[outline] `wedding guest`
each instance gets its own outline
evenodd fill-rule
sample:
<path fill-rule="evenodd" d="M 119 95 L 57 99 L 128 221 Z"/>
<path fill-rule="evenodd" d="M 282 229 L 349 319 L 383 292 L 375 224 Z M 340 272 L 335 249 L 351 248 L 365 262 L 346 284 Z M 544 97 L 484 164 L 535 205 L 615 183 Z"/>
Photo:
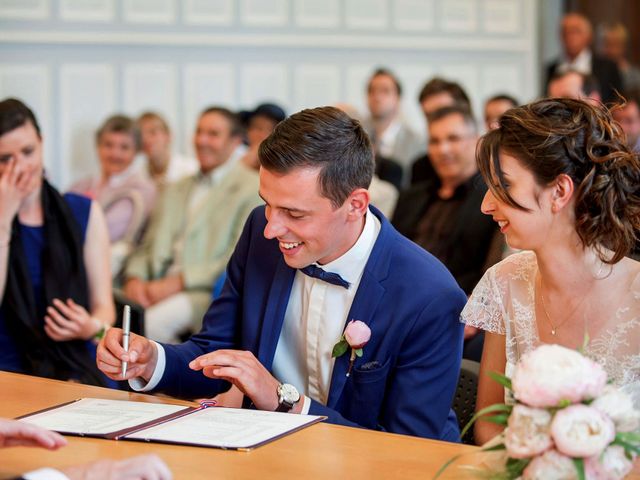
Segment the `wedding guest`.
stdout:
<path fill-rule="evenodd" d="M 486 100 L 484 108 L 484 118 L 486 131 L 492 130 L 498 126 L 499 119 L 505 111 L 520 104 L 513 96 L 503 93 L 499 93 Z"/>
<path fill-rule="evenodd" d="M 616 63 L 622 77 L 623 86 L 626 91 L 629 90 L 640 89 L 640 68 L 636 65 L 630 63 L 626 56 L 629 36 L 627 31 L 622 23 L 613 23 L 615 24 L 606 25 L 602 33 L 602 37 L 601 54 Z"/>
<path fill-rule="evenodd" d="M 476 409 L 505 401 L 504 389 L 486 375 L 492 371 L 511 375 L 520 357 L 543 342 L 579 349 L 587 339 L 586 354 L 603 365 L 610 379 L 630 393 L 637 406 L 640 400 L 640 263 L 624 256 L 634 247 L 640 229 L 640 158 L 625 145 L 622 132 L 605 108 L 575 99 L 546 99 L 510 110 L 503 115 L 498 128 L 482 137 L 477 154 L 479 168 L 489 187 L 481 209 L 496 221 L 510 246 L 525 251 L 511 255 L 487 271 L 475 289 L 462 314 L 463 322 L 486 331 Z M 497 434 L 503 427 L 480 421 L 475 428 L 477 442 L 484 443 Z"/>
<path fill-rule="evenodd" d="M 376 156 L 397 163 L 403 170 L 402 185 L 408 185 L 411 163 L 425 149 L 425 141 L 407 122 L 403 117 L 401 110 L 402 98 L 402 86 L 397 76 L 387 68 L 379 68 L 373 72 L 369 80 L 367 88 L 367 103 L 370 116 L 361 122 L 371 140 Z M 388 180 L 377 168 L 377 172 L 382 179 Z"/>
<path fill-rule="evenodd" d="M 250 169 L 259 170 L 260 166 L 258 156 L 258 149 L 260 145 L 271 133 L 277 124 L 286 118 L 286 113 L 282 108 L 275 104 L 266 103 L 258 105 L 254 111 L 241 111 L 238 114 L 246 130 L 246 138 L 247 150 L 241 159 Z"/>
<path fill-rule="evenodd" d="M 625 93 L 624 96 L 626 102 L 612 109 L 612 116 L 620 125 L 626 135 L 627 145 L 635 152 L 640 153 L 640 91 Z"/>
<path fill-rule="evenodd" d="M 71 466 L 60 470 L 49 468 L 42 468 L 23 474 L 22 479 L 31 480 L 80 480 L 84 479 L 101 480 L 169 480 L 173 477 L 166 464 L 156 454 L 147 454 L 120 460 L 101 460 L 79 465 Z M 38 447 L 50 450 L 56 450 L 67 445 L 66 439 L 59 434 L 22 421 L 0 418 L 0 448 L 5 448 L 18 446 L 29 447 Z"/>
<path fill-rule="evenodd" d="M 156 195 L 156 188 L 152 181 L 139 171 L 133 163 L 141 144 L 140 133 L 134 121 L 128 117 L 116 114 L 105 121 L 96 133 L 96 143 L 100 166 L 100 175 L 77 181 L 69 190 L 84 195 L 98 201 L 105 211 L 110 241 L 114 243 L 124 238 L 140 206 L 143 220 L 136 222 L 138 231 L 153 208 Z M 134 237 L 140 232 L 136 231 Z"/>
<path fill-rule="evenodd" d="M 146 157 L 148 173 L 159 190 L 168 184 L 179 180 L 197 172 L 199 165 L 195 158 L 179 154 L 172 149 L 172 133 L 167 122 L 159 113 L 148 111 L 140 115 L 137 120 L 137 125 L 140 131 L 141 139 L 141 149 Z"/>
<path fill-rule="evenodd" d="M 24 103 L 14 98 L 0 101 L 0 297 L 2 301 L 0 312 L 0 369 L 52 378 L 104 385 L 109 383 L 95 366 L 95 344 L 91 341 L 114 323 L 115 317 L 108 260 L 109 244 L 104 217 L 99 206 L 87 198 L 74 194 L 61 195 L 43 176 L 42 138 L 36 117 Z"/>

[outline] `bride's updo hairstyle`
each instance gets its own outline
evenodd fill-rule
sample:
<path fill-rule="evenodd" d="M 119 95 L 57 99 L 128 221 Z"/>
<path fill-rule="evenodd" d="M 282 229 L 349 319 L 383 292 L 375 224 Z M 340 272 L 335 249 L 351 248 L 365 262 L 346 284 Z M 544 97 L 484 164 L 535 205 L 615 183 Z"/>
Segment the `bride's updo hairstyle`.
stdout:
<path fill-rule="evenodd" d="M 484 135 L 479 143 L 476 154 L 479 169 L 492 193 L 501 201 L 515 208 L 528 211 L 509 195 L 499 160 L 500 152 L 515 157 L 521 165 L 532 173 L 538 185 L 545 187 L 551 185 L 560 174 L 567 174 L 574 183 L 575 213 L 575 228 L 584 246 L 595 248 L 602 261 L 611 264 L 617 263 L 635 247 L 640 226 L 640 155 L 631 151 L 625 144 L 624 133 L 604 106 L 596 106 L 581 100 L 555 98 L 542 100 L 508 110 L 500 119 L 498 128 Z"/>

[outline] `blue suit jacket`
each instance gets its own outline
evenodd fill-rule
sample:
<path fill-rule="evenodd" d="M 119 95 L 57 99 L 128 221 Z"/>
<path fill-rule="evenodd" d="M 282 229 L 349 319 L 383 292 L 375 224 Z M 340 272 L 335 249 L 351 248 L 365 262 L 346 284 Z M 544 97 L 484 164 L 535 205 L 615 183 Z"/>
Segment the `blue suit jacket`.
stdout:
<path fill-rule="evenodd" d="M 364 348 L 364 356 L 356 359 L 351 375 L 346 377 L 350 357 L 347 353 L 335 360 L 327 406 L 312 400 L 309 414 L 326 415 L 331 423 L 368 428 L 458 442 L 459 434 L 455 415 L 450 409 L 458 378 L 462 346 L 463 326 L 459 321 L 459 314 L 467 299 L 446 268 L 435 258 L 397 232 L 378 210 L 370 208 L 381 221 L 381 229 L 366 266 L 349 314 L 345 320 L 358 319 L 368 324 L 372 332 L 371 340 Z M 264 207 L 258 207 L 250 215 L 227 268 L 227 279 L 221 295 L 213 302 L 204 318 L 202 330 L 182 345 L 164 345 L 167 358 L 166 370 L 157 388 L 171 395 L 190 398 L 214 395 L 229 388 L 228 382 L 210 379 L 188 368 L 188 363 L 197 356 L 219 349 L 239 349 L 252 351 L 265 367 L 271 371 L 274 356 L 296 270 L 286 266 L 276 240 L 266 240 L 262 234 L 266 224 Z"/>

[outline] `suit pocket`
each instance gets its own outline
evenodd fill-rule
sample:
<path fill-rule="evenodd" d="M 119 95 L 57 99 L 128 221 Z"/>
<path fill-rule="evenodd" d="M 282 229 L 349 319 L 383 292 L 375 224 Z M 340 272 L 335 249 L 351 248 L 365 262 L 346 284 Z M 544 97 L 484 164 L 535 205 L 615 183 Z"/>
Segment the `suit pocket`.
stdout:
<path fill-rule="evenodd" d="M 391 360 L 387 359 L 380 367 L 370 369 L 354 368 L 351 373 L 351 377 L 347 382 L 344 393 L 344 400 L 346 408 L 345 417 L 367 428 L 376 429 L 379 423 L 379 419 L 386 390 L 386 386 L 389 373 L 391 366 Z"/>

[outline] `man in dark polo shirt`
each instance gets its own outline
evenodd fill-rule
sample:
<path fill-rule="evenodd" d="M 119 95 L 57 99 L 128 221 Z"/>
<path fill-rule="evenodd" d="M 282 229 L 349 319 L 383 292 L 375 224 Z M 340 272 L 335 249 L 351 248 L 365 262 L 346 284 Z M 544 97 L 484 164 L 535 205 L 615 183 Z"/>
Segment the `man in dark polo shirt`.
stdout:
<path fill-rule="evenodd" d="M 417 184 L 401 194 L 391 222 L 399 231 L 442 261 L 466 293 L 469 295 L 487 268 L 501 259 L 503 247 L 503 239 L 491 217 L 483 214 L 480 209 L 486 188 L 475 163 L 475 148 L 478 138 L 476 122 L 467 108 L 460 106 L 450 106 L 439 109 L 430 116 L 428 128 L 429 138 L 428 154 L 437 177 Z M 465 334 L 465 339 L 473 337 L 474 331 L 470 328 Z M 479 359 L 480 350 L 465 356 Z"/>

